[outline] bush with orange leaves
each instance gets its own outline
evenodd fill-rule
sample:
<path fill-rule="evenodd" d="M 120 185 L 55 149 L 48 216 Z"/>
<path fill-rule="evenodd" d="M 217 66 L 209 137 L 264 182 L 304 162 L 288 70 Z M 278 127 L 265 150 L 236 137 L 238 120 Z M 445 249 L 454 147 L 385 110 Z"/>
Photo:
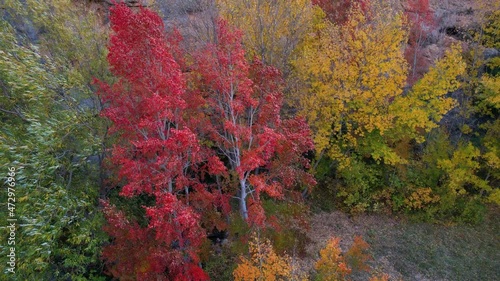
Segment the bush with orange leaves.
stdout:
<path fill-rule="evenodd" d="M 244 257 L 241 257 L 241 261 L 233 272 L 234 280 L 237 281 L 263 281 L 286 280 L 292 279 L 292 273 L 291 260 L 289 256 L 285 255 L 282 257 L 278 256 L 274 251 L 270 241 L 265 238 L 261 239 L 256 235 L 254 235 L 249 243 L 249 250 L 251 257 L 248 259 Z"/>
<path fill-rule="evenodd" d="M 339 245 L 341 239 L 337 237 L 330 238 L 326 245 L 320 252 L 320 258 L 315 264 L 316 273 L 315 280 L 328 281 L 337 281 L 350 280 L 349 277 L 353 271 L 364 271 L 371 272 L 371 267 L 366 263 L 373 258 L 368 252 L 369 244 L 363 240 L 361 236 L 355 236 L 353 243 L 347 252 L 343 253 Z M 388 281 L 388 275 L 383 274 L 381 275 L 372 275 L 370 281 Z"/>
<path fill-rule="evenodd" d="M 331 281 L 346 280 L 346 277 L 351 274 L 352 270 L 348 265 L 343 255 L 339 245 L 340 238 L 336 237 L 332 237 L 328 242 L 326 246 L 320 252 L 320 259 L 316 262 L 315 267 L 317 271 L 317 279 L 325 281 Z"/>

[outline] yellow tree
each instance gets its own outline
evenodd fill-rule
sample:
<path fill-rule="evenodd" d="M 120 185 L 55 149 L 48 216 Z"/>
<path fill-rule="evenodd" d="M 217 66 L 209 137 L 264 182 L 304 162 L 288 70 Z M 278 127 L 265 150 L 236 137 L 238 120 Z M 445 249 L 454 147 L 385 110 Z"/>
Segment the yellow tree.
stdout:
<path fill-rule="evenodd" d="M 313 130 L 318 164 L 323 155 L 333 160 L 336 165 L 336 177 L 342 179 L 339 196 L 345 197 L 344 204 L 358 206 L 362 212 L 373 202 L 374 192 L 383 192 L 391 183 L 389 177 L 394 174 L 394 169 L 404 170 L 412 156 L 411 145 L 423 141 L 423 135 L 436 127 L 439 121 L 456 103 L 445 95 L 455 90 L 460 86 L 456 77 L 465 71 L 459 47 L 453 47 L 410 90 L 406 89 L 407 67 L 403 51 L 408 38 L 403 16 L 383 3 L 374 2 L 365 13 L 358 5 L 354 5 L 345 24 L 339 25 L 326 21 L 321 10 L 315 10 L 311 31 L 300 46 L 300 55 L 293 63 L 296 72 L 305 87 L 302 91 L 300 98 L 301 109 Z"/>
<path fill-rule="evenodd" d="M 349 151 L 353 148 L 371 144 L 362 141 L 370 134 L 374 132 L 382 135 L 393 126 L 395 116 L 389 109 L 390 103 L 398 96 L 402 94 L 405 83 L 407 66 L 402 51 L 402 45 L 406 39 L 406 33 L 403 28 L 403 20 L 400 14 L 385 17 L 379 16 L 385 11 L 381 9 L 370 15 L 365 15 L 358 6 L 354 5 L 347 22 L 341 26 L 326 22 L 316 25 L 318 29 L 303 47 L 303 54 L 295 62 L 295 66 L 308 86 L 309 93 L 302 98 L 301 106 L 311 125 L 315 130 L 315 141 L 318 152 L 326 152 L 331 158 L 340 159 L 342 164 L 348 164 Z"/>
<path fill-rule="evenodd" d="M 219 8 L 221 15 L 233 25 L 244 32 L 243 42 L 249 59 L 258 56 L 265 64 L 277 66 L 287 77 L 289 60 L 295 48 L 308 29 L 311 20 L 312 12 L 312 6 L 309 0 L 276 0 L 272 1 L 262 0 L 216 0 L 217 4 Z"/>
<path fill-rule="evenodd" d="M 317 29 L 301 47 L 302 55 L 294 63 L 297 71 L 306 85 L 308 93 L 301 98 L 302 111 L 315 131 L 315 142 L 318 153 L 326 153 L 330 157 L 339 161 L 341 169 L 347 166 L 354 154 L 372 158 L 378 162 L 393 165 L 407 161 L 393 149 L 394 143 L 405 138 L 416 139 L 423 132 L 436 127 L 442 116 L 454 106 L 453 100 L 444 96 L 459 87 L 456 77 L 464 71 L 464 65 L 461 60 L 459 48 L 452 48 L 443 59 L 438 62 L 408 94 L 404 94 L 407 74 L 407 67 L 402 50 L 407 38 L 402 15 L 389 11 L 379 4 L 373 4 L 371 12 L 363 13 L 359 7 L 355 5 L 347 22 L 342 27 L 325 21 L 315 25 Z"/>
<path fill-rule="evenodd" d="M 500 205 L 500 191 L 498 184 L 500 177 L 500 122 L 498 116 L 500 105 L 500 58 L 486 54 L 487 48 L 500 48 L 500 29 L 498 28 L 500 21 L 499 3 L 488 1 L 479 1 L 477 12 L 481 16 L 479 22 L 478 29 L 465 55 L 467 59 L 467 68 L 466 73 L 463 77 L 464 83 L 464 89 L 457 94 L 458 107 L 447 125 L 449 132 L 459 132 L 451 135 L 453 139 L 459 139 L 453 151 L 437 160 L 436 165 L 444 173 L 440 180 L 443 187 L 440 191 L 442 195 L 442 201 L 450 205 L 455 202 L 462 202 L 456 206 L 466 206 L 453 211 L 461 214 L 459 219 L 474 222 L 480 217 L 477 206 L 479 202 L 495 202 Z M 447 67 L 448 71 L 456 71 L 462 67 L 460 63 L 452 62 Z M 430 83 L 421 83 L 425 87 L 432 89 Z M 414 112 L 410 112 L 414 116 L 419 116 Z"/>
<path fill-rule="evenodd" d="M 292 279 L 292 268 L 290 264 L 290 258 L 286 255 L 282 257 L 278 256 L 274 251 L 269 239 L 264 239 L 260 240 L 258 236 L 254 236 L 249 243 L 250 259 L 241 256 L 241 261 L 233 272 L 234 280 L 237 281 L 262 281 L 287 280 Z"/>
<path fill-rule="evenodd" d="M 456 106 L 456 101 L 452 98 L 446 96 L 446 93 L 457 90 L 460 86 L 460 82 L 455 78 L 465 73 L 465 63 L 462 59 L 461 54 L 461 50 L 459 46 L 453 46 L 445 53 L 445 57 L 437 62 L 412 88 L 406 95 L 398 96 L 390 106 L 390 110 L 394 113 L 396 120 L 393 130 L 394 134 L 404 134 L 416 139 L 421 143 L 424 139 L 420 132 L 428 132 L 434 128 L 438 127 L 438 123 L 447 112 Z"/>
<path fill-rule="evenodd" d="M 498 118 L 500 110 L 500 57 L 496 56 L 488 59 L 486 62 L 488 72 L 481 77 L 479 89 L 473 92 L 479 99 L 476 103 L 476 112 L 484 122 L 478 126 L 484 133 L 482 140 L 482 149 L 483 167 L 485 178 L 493 189 L 490 191 L 488 200 L 500 204 L 500 189 L 497 184 L 500 180 L 500 118 Z M 500 23 L 500 3 L 497 2 L 493 5 L 488 5 L 492 11 L 485 19 L 483 26 L 484 32 L 482 39 L 484 47 L 500 49 L 500 28 L 498 28 Z"/>

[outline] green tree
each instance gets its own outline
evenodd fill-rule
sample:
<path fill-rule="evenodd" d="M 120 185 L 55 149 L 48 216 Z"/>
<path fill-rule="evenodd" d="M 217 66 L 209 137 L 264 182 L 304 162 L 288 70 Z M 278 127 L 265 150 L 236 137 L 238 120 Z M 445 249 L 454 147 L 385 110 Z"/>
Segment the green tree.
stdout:
<path fill-rule="evenodd" d="M 92 76 L 106 76 L 105 64 L 105 33 L 99 29 L 100 19 L 94 12 L 70 1 L 14 1 L 8 0 L 2 10 L 0 49 L 0 79 L 2 88 L 0 114 L 3 125 L 0 134 L 0 168 L 6 174 L 8 167 L 16 168 L 16 208 L 15 213 L 17 220 L 16 253 L 18 260 L 16 267 L 16 278 L 27 280 L 37 279 L 52 280 L 96 280 L 101 272 L 100 247 L 106 238 L 100 230 L 103 220 L 98 208 L 99 186 L 99 156 L 102 152 L 102 138 L 105 125 L 96 117 L 100 106 L 92 99 L 93 93 L 90 83 Z M 2 202 L 6 202 L 6 194 L 2 192 Z M 2 211 L 2 221 L 6 217 Z M 2 256 L 6 249 L 2 247 Z"/>

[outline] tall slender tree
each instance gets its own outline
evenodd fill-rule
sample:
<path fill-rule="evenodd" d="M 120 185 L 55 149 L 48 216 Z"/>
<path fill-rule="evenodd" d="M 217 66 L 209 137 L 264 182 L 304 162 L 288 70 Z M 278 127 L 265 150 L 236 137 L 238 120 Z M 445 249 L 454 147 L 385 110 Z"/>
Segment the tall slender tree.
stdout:
<path fill-rule="evenodd" d="M 118 179 L 125 184 L 119 194 L 128 198 L 144 194 L 154 198 L 154 205 L 146 208 L 147 227 L 143 229 L 138 222 L 127 220 L 121 212 L 108 207 L 106 213 L 109 223 L 108 232 L 116 241 L 104 249 L 104 254 L 111 272 L 115 277 L 124 278 L 171 280 L 204 280 L 208 278 L 198 266 L 199 259 L 197 253 L 204 235 L 199 223 L 199 216 L 190 205 L 190 193 L 209 193 L 198 179 L 196 171 L 204 158 L 202 149 L 195 134 L 187 125 L 184 112 L 191 105 L 186 102 L 186 82 L 178 64 L 172 54 L 176 52 L 174 41 L 167 41 L 162 20 L 158 15 L 147 9 L 142 9 L 136 13 L 124 5 L 117 5 L 111 9 L 111 24 L 113 32 L 110 42 L 108 59 L 112 73 L 119 79 L 113 86 L 98 82 L 101 96 L 107 105 L 102 114 L 112 122 L 111 131 L 120 137 L 113 148 L 111 162 L 118 167 Z M 214 199 L 210 195 L 196 197 L 208 200 Z"/>
<path fill-rule="evenodd" d="M 273 198 L 283 198 L 285 191 L 295 184 L 303 183 L 305 187 L 314 184 L 312 176 L 303 170 L 308 167 L 308 160 L 301 156 L 313 147 L 308 126 L 303 119 L 281 120 L 280 113 L 282 102 L 282 84 L 279 71 L 272 67 L 266 66 L 257 60 L 250 64 L 246 61 L 241 42 L 242 34 L 238 31 L 232 31 L 224 21 L 218 21 L 217 44 L 209 46 L 197 57 L 194 69 L 197 79 L 197 89 L 206 99 L 205 111 L 210 125 L 206 127 L 206 135 L 214 144 L 228 170 L 237 182 L 237 189 L 230 191 L 239 201 L 240 214 L 245 218 L 254 222 L 262 222 L 263 212 L 260 202 L 262 192 Z"/>

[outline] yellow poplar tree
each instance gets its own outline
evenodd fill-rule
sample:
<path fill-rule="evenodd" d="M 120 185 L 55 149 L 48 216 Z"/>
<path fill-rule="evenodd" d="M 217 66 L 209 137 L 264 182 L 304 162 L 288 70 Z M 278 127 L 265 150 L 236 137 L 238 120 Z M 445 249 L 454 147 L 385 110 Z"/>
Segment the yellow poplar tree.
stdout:
<path fill-rule="evenodd" d="M 464 64 L 461 59 L 459 47 L 452 48 L 443 59 L 436 64 L 409 93 L 405 93 L 407 69 L 403 51 L 407 36 L 402 15 L 384 7 L 380 4 L 373 4 L 370 12 L 363 13 L 358 5 L 354 5 L 347 22 L 341 26 L 320 20 L 313 26 L 313 30 L 301 46 L 302 55 L 293 63 L 307 88 L 307 94 L 302 95 L 301 102 L 302 112 L 307 118 L 315 134 L 314 139 L 318 154 L 325 153 L 331 158 L 339 161 L 339 170 L 348 167 L 354 156 L 370 157 L 376 161 L 391 165 L 404 164 L 408 160 L 395 150 L 395 145 L 403 140 L 408 141 L 412 139 L 422 141 L 421 134 L 435 127 L 445 113 L 454 106 L 453 100 L 444 96 L 459 87 L 456 77 L 464 71 Z M 316 19 L 322 17 L 321 12 L 316 12 Z"/>
<path fill-rule="evenodd" d="M 306 32 L 311 21 L 312 11 L 312 6 L 309 0 L 275 0 L 271 1 L 263 0 L 217 0 L 217 5 L 220 11 L 221 15 L 233 25 L 244 32 L 243 42 L 248 56 L 251 59 L 255 56 L 259 57 L 265 64 L 274 65 L 287 74 L 289 59 L 297 45 Z"/>
<path fill-rule="evenodd" d="M 461 48 L 456 45 L 450 48 L 445 54 L 444 58 L 438 61 L 412 88 L 406 95 L 397 97 L 391 105 L 391 111 L 397 116 L 394 128 L 394 133 L 404 134 L 408 135 L 420 142 L 424 140 L 423 136 L 420 134 L 421 130 L 428 132 L 434 128 L 438 128 L 438 123 L 447 112 L 456 106 L 456 101 L 452 98 L 445 95 L 448 93 L 457 90 L 460 86 L 460 82 L 455 78 L 465 73 L 465 63 L 462 59 L 461 54 Z"/>
<path fill-rule="evenodd" d="M 339 26 L 326 21 L 315 26 L 319 29 L 314 32 L 310 41 L 303 45 L 303 55 L 294 62 L 298 72 L 309 87 L 307 95 L 303 95 L 301 106 L 315 132 L 315 140 L 317 152 L 327 152 L 329 157 L 340 160 L 341 164 L 347 165 L 349 157 L 346 152 L 352 148 L 362 146 L 365 137 L 375 131 L 382 135 L 393 126 L 395 115 L 389 111 L 389 104 L 398 96 L 402 94 L 405 83 L 407 66 L 402 51 L 402 45 L 406 39 L 406 33 L 403 28 L 403 18 L 397 14 L 387 18 L 379 16 L 383 11 L 374 11 L 372 15 L 364 15 L 359 6 L 354 5 L 347 22 L 343 25 Z"/>

